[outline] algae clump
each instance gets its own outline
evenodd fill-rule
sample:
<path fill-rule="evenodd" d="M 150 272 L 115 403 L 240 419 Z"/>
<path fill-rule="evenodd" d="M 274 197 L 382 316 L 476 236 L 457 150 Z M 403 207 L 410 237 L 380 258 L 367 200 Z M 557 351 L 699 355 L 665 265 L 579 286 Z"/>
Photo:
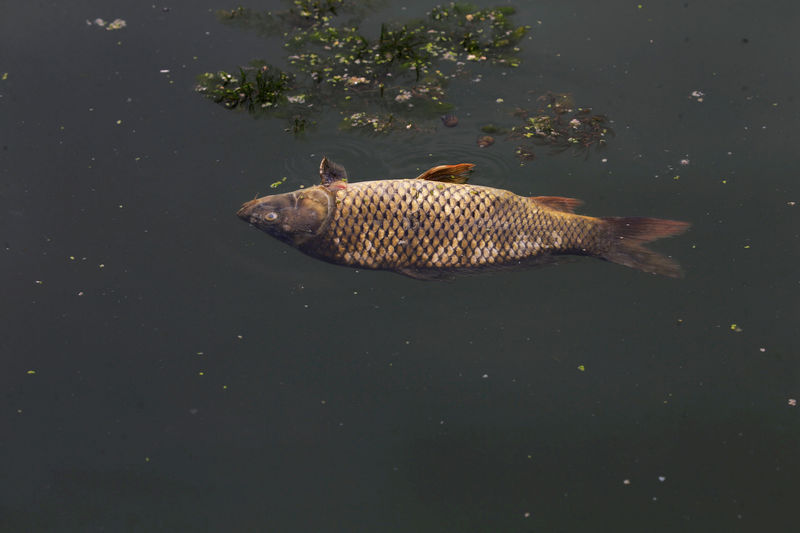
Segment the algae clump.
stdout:
<path fill-rule="evenodd" d="M 220 11 L 216 15 L 224 23 L 256 31 L 265 36 L 284 36 L 287 68 L 282 69 L 263 61 L 255 61 L 232 72 L 203 73 L 198 80 L 197 91 L 230 109 L 243 108 L 252 113 L 266 113 L 286 119 L 294 125 L 286 130 L 298 133 L 314 122 L 309 118 L 323 107 L 335 108 L 341 116 L 341 128 L 362 129 L 378 133 L 430 129 L 428 122 L 454 107 L 447 100 L 448 85 L 453 79 L 464 77 L 469 65 L 482 62 L 515 67 L 520 65 L 518 45 L 530 27 L 512 24 L 513 7 L 479 9 L 464 2 L 432 7 L 426 18 L 399 23 L 383 23 L 377 37 L 370 37 L 359 27 L 363 18 L 378 3 L 347 0 L 295 0 L 288 9 L 274 13 L 240 8 Z"/>

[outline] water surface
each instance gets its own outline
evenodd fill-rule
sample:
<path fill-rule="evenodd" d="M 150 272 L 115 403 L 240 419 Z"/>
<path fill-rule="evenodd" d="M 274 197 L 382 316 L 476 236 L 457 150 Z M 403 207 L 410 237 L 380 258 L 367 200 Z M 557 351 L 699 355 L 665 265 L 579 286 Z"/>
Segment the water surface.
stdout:
<path fill-rule="evenodd" d="M 588 2 L 519 2 L 515 22 L 532 26 L 517 69 L 487 66 L 481 82 L 460 81 L 450 91 L 461 123 L 429 134 L 379 136 L 341 133 L 335 111 L 322 112 L 318 127 L 297 138 L 283 132 L 283 122 L 223 109 L 193 92 L 197 75 L 260 59 L 282 61 L 281 42 L 220 24 L 212 11 L 234 5 L 180 0 L 163 5 L 120 0 L 7 5 L 0 23 L 0 216 L 4 318 L 0 323 L 1 428 L 0 530 L 9 531 L 792 531 L 797 492 L 800 378 L 798 354 L 798 189 L 796 175 L 798 60 L 792 53 L 798 10 L 794 2 Z M 352 180 L 413 176 L 439 163 L 476 162 L 472 182 L 528 194 L 581 197 L 587 214 L 656 216 L 693 222 L 689 234 L 656 245 L 682 262 L 688 274 L 684 280 L 662 279 L 598 261 L 429 284 L 386 273 L 349 270 L 315 261 L 244 225 L 234 214 L 239 205 L 286 175 L 279 192 L 314 184 L 323 153 L 347 167 Z M 613 119 L 616 136 L 603 154 L 546 156 L 520 166 L 509 141 L 478 149 L 479 128 L 512 105 L 529 106 L 545 91 L 565 92 Z M 433 5 L 416 0 L 383 8 L 365 21 L 377 33 L 381 20 L 420 17 Z M 127 27 L 113 32 L 85 23 L 98 17 L 126 19 Z M 249 2 L 253 9 L 279 9 L 281 2 Z"/>

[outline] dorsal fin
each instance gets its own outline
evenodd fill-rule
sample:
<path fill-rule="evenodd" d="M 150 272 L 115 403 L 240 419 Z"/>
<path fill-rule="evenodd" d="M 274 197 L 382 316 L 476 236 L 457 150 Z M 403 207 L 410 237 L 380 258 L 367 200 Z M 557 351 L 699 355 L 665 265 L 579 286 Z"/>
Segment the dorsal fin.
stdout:
<path fill-rule="evenodd" d="M 326 157 L 323 158 L 320 164 L 320 173 L 321 183 L 324 187 L 338 181 L 347 182 L 347 173 L 344 167 L 331 161 Z"/>
<path fill-rule="evenodd" d="M 530 198 L 538 203 L 542 204 L 551 209 L 564 212 L 573 213 L 575 209 L 585 203 L 581 200 L 572 198 L 551 196 L 539 196 Z"/>
<path fill-rule="evenodd" d="M 417 179 L 450 183 L 457 183 L 462 184 L 467 182 L 469 173 L 475 165 L 467 163 L 452 165 L 442 165 L 434 167 L 426 171 L 417 177 Z"/>

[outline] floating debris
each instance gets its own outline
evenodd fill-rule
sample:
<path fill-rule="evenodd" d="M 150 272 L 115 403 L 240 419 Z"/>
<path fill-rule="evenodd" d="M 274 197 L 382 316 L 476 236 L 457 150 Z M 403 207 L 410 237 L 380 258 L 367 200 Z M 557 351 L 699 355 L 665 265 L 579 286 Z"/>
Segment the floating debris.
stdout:
<path fill-rule="evenodd" d="M 483 133 L 495 135 L 496 134 L 504 134 L 508 131 L 493 124 L 483 125 L 480 129 Z"/>
<path fill-rule="evenodd" d="M 705 93 L 699 90 L 695 90 L 691 92 L 689 97 L 690 99 L 694 98 L 696 102 L 700 103 L 704 101 Z"/>
<path fill-rule="evenodd" d="M 118 30 L 126 27 L 127 25 L 126 21 L 118 18 L 116 19 L 106 26 L 106 30 Z"/>
<path fill-rule="evenodd" d="M 228 108 L 244 108 L 253 113 L 265 112 L 284 117 L 307 116 L 325 106 L 336 108 L 342 115 L 342 127 L 348 129 L 362 128 L 377 133 L 417 129 L 417 122 L 430 120 L 453 108 L 446 100 L 446 86 L 453 78 L 465 78 L 469 62 L 484 62 L 514 67 L 520 64 L 518 45 L 530 27 L 512 25 L 513 7 L 478 9 L 467 4 L 453 3 L 432 8 L 426 19 L 382 25 L 378 38 L 359 33 L 359 23 L 373 3 L 350 0 L 294 0 L 293 7 L 277 13 L 259 12 L 242 7 L 218 12 L 219 19 L 226 23 L 272 35 L 283 35 L 288 53 L 289 72 L 285 72 L 264 62 L 256 62 L 234 74 L 223 71 L 201 75 L 196 90 Z"/>
<path fill-rule="evenodd" d="M 282 103 L 288 103 L 288 99 L 285 93 L 294 88 L 294 78 L 275 67 L 271 67 L 262 62 L 252 62 L 249 68 L 240 67 L 238 77 L 225 72 L 201 74 L 198 92 L 205 93 L 215 101 L 230 109 L 244 105 L 251 111 L 275 107 Z"/>
<path fill-rule="evenodd" d="M 522 161 L 531 161 L 535 159 L 535 155 L 533 151 L 527 148 L 520 146 L 518 146 L 515 151 L 516 157 Z"/>
<path fill-rule="evenodd" d="M 477 140 L 477 145 L 482 148 L 485 148 L 490 146 L 494 144 L 495 142 L 495 138 L 491 136 L 487 135 L 482 135 L 484 136 L 480 136 Z"/>
<path fill-rule="evenodd" d="M 459 120 L 457 116 L 451 113 L 441 116 L 441 121 L 445 127 L 454 127 L 458 125 Z"/>
<path fill-rule="evenodd" d="M 588 157 L 591 149 L 600 149 L 605 147 L 608 139 L 615 134 L 609 125 L 610 121 L 605 115 L 593 113 L 591 108 L 575 107 L 571 94 L 549 92 L 536 99 L 542 105 L 531 115 L 526 110 L 518 108 L 514 114 L 523 119 L 522 125 L 513 127 L 510 139 L 528 139 L 532 144 L 549 146 L 551 155 L 570 150 L 573 154 Z M 533 151 L 531 147 L 519 146 L 516 155 L 523 160 L 531 160 Z"/>
<path fill-rule="evenodd" d="M 95 25 L 99 27 L 103 27 L 109 31 L 118 30 L 126 27 L 127 25 L 126 21 L 120 18 L 115 18 L 112 22 L 108 22 L 101 18 L 96 18 L 94 21 L 86 20 L 87 25 Z"/>

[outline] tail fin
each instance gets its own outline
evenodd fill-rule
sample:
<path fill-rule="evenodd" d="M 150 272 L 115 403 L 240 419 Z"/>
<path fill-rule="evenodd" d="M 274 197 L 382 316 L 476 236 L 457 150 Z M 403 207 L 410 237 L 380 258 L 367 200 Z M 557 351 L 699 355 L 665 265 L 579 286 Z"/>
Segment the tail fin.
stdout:
<path fill-rule="evenodd" d="M 653 218 L 631 217 L 605 217 L 601 219 L 608 223 L 612 242 L 611 248 L 602 257 L 609 261 L 647 272 L 675 278 L 682 277 L 683 273 L 679 264 L 669 258 L 642 246 L 647 243 L 662 238 L 682 234 L 691 225 L 685 222 Z"/>

